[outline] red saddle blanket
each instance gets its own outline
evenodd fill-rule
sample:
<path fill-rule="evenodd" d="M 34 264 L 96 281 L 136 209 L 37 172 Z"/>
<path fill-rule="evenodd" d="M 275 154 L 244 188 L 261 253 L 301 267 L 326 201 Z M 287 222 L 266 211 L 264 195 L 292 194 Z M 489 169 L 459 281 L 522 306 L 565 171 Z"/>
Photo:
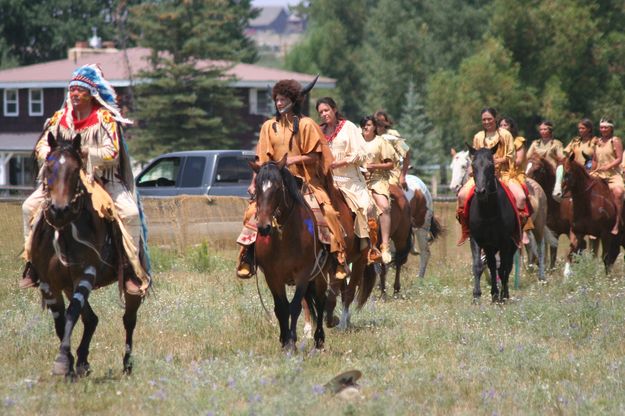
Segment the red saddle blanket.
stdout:
<path fill-rule="evenodd" d="M 498 180 L 512 206 L 514 210 L 516 221 L 516 225 L 514 233 L 511 237 L 514 241 L 516 245 L 520 247 L 522 238 L 522 229 L 520 216 L 519 212 L 517 208 L 515 199 L 509 188 L 502 182 Z M 465 219 L 467 224 L 469 224 L 470 209 L 470 205 L 475 193 L 475 184 L 470 189 L 465 203 L 464 212 Z M 530 214 L 529 202 L 527 202 L 525 208 L 523 211 L 525 215 L 529 216 Z M 527 189 L 528 188 L 524 187 L 524 192 L 525 190 L 527 196 Z"/>

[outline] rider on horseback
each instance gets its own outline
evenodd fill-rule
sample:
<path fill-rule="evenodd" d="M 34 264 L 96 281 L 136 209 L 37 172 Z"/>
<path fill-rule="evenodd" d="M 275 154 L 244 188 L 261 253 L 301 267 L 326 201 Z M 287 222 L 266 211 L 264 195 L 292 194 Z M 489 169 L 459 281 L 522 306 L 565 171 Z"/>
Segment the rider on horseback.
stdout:
<path fill-rule="evenodd" d="M 135 273 L 140 281 L 136 281 L 125 275 L 125 290 L 130 294 L 143 295 L 149 284 L 149 265 L 142 266 L 140 259 L 147 261 L 145 251 L 141 257 L 140 250 L 146 250 L 139 205 L 134 193 L 134 180 L 121 128 L 121 123 L 132 123 L 121 116 L 116 100 L 116 94 L 109 82 L 104 79 L 101 69 L 96 65 L 85 65 L 74 71 L 64 106 L 46 121 L 43 132 L 35 146 L 35 156 L 41 166 L 50 150 L 48 143 L 48 134 L 51 133 L 57 141 L 70 141 L 79 133 L 82 138 L 82 154 L 88 178 L 101 183 L 112 199 L 116 210 L 124 223 L 119 226 L 125 228 L 132 239 L 133 247 L 126 250 L 129 261 L 142 271 Z M 31 267 L 30 238 L 31 233 L 40 218 L 41 208 L 47 196 L 41 182 L 36 190 L 22 203 L 25 241 L 24 257 L 27 261 L 20 288 L 36 287 L 38 278 Z"/>
<path fill-rule="evenodd" d="M 335 160 L 332 164 L 334 182 L 336 186 L 342 193 L 350 209 L 355 214 L 354 231 L 359 238 L 362 250 L 369 248 L 368 263 L 380 261 L 380 253 L 376 246 L 378 229 L 375 215 L 368 219 L 367 217 L 370 208 L 373 203 L 370 196 L 365 179 L 360 169 L 367 159 L 367 153 L 363 136 L 356 125 L 342 117 L 333 98 L 329 97 L 323 97 L 317 101 L 316 108 L 322 122 L 320 126 L 326 138 Z"/>
<path fill-rule="evenodd" d="M 508 130 L 496 126 L 496 110 L 492 108 L 484 108 L 481 113 L 483 130 L 477 133 L 473 139 L 473 147 L 477 150 L 484 147 L 491 148 L 498 144 L 497 150 L 494 156 L 495 168 L 495 174 L 509 189 L 514 196 L 518 212 L 525 230 L 532 227 L 531 221 L 527 226 L 529 220 L 528 209 L 526 205 L 526 193 L 517 178 L 515 166 L 516 151 L 513 137 Z M 468 217 L 465 213 L 465 204 L 470 191 L 474 186 L 474 181 L 472 177 L 462 187 L 458 193 L 457 210 L 457 218 L 461 226 L 461 236 L 457 245 L 463 244 L 469 237 Z"/>
<path fill-rule="evenodd" d="M 393 125 L 393 121 L 386 112 L 382 110 L 378 110 L 374 115 L 377 128 L 377 134 L 387 140 L 392 146 L 397 154 L 394 168 L 391 172 L 391 176 L 389 180 L 389 185 L 399 185 L 403 190 L 407 189 L 406 176 L 410 163 L 411 155 L 411 151 L 409 146 L 401 136 L 397 130 L 391 128 Z"/>
<path fill-rule="evenodd" d="M 313 86 L 315 81 L 303 89 L 296 80 L 281 80 L 271 89 L 276 111 L 275 118 L 267 120 L 261 127 L 256 153 L 258 163 L 263 164 L 269 161 L 279 161 L 286 153 L 288 166 L 291 173 L 303 181 L 316 200 L 331 233 L 330 240 L 330 252 L 335 253 L 339 266 L 336 273 L 336 278 L 343 279 L 347 274 L 347 267 L 345 263 L 345 247 L 344 232 L 339 221 L 337 212 L 333 206 L 333 200 L 331 168 L 333 157 L 323 133 L 318 125 L 310 118 L 302 115 L 301 110 L 304 98 Z M 252 200 L 244 216 L 244 227 L 237 241 L 241 246 L 237 268 L 237 277 L 248 278 L 254 274 L 253 269 L 254 260 L 253 256 L 256 237 L 255 217 L 256 203 Z M 248 191 L 252 196 L 255 192 L 255 175 Z"/>

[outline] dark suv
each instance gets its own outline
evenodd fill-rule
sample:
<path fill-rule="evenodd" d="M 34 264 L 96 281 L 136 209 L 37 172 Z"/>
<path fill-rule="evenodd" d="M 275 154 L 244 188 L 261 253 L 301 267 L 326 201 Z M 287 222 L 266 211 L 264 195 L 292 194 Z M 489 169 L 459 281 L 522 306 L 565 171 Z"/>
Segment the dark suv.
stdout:
<path fill-rule="evenodd" d="M 136 186 L 141 196 L 173 196 L 185 194 L 190 195 L 211 195 L 248 197 L 247 190 L 253 173 L 247 162 L 254 160 L 254 151 L 236 150 L 199 150 L 197 151 L 186 151 L 169 153 L 159 156 L 143 169 L 136 179 Z"/>

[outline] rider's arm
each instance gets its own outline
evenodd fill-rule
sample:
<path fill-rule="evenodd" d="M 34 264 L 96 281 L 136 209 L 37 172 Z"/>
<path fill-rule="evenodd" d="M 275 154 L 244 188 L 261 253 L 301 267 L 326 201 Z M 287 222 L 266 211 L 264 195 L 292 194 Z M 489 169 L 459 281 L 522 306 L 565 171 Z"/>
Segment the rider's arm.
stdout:
<path fill-rule="evenodd" d="M 95 167 L 113 165 L 116 163 L 119 153 L 119 143 L 118 124 L 107 110 L 100 110 L 100 135 L 98 144 L 89 146 L 87 150 L 91 163 Z"/>
<path fill-rule="evenodd" d="M 288 156 L 286 162 L 288 166 L 295 164 L 303 164 L 308 165 L 318 163 L 319 159 L 319 153 L 308 153 L 308 154 L 296 156 Z"/>

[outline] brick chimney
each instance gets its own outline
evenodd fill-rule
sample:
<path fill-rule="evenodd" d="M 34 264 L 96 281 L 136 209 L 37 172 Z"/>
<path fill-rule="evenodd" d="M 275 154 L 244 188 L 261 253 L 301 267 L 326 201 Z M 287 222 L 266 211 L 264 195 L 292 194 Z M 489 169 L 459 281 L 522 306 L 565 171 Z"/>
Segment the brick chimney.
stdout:
<path fill-rule="evenodd" d="M 68 59 L 74 61 L 74 63 L 77 63 L 78 59 L 89 56 L 108 53 L 114 53 L 119 51 L 115 47 L 115 43 L 111 41 L 104 41 L 101 48 L 91 48 L 87 41 L 77 41 L 74 47 L 68 50 Z"/>

